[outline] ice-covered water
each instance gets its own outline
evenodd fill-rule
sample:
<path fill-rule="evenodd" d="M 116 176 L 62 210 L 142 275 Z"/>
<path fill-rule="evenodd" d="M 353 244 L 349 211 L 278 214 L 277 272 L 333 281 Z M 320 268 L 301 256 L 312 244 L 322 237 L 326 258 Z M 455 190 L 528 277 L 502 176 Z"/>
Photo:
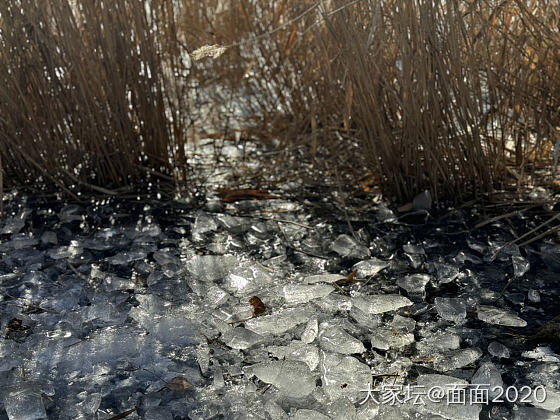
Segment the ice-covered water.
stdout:
<path fill-rule="evenodd" d="M 9 213 L 0 227 L 0 419 L 105 419 L 124 414 L 130 419 L 288 419 L 437 418 L 455 419 L 497 418 L 557 418 L 560 407 L 559 339 L 552 323 L 545 330 L 537 328 L 554 317 L 557 298 L 557 246 L 550 243 L 535 245 L 530 253 L 509 245 L 509 228 L 492 226 L 477 235 L 466 233 L 463 237 L 441 235 L 442 228 L 463 226 L 465 218 L 449 219 L 444 225 L 418 226 L 402 224 L 384 204 L 373 206 L 367 220 L 355 222 L 351 232 L 344 217 L 325 217 L 326 212 L 316 214 L 300 203 L 281 199 L 224 204 L 209 196 L 207 205 L 195 210 L 181 203 L 111 201 L 65 205 L 20 198 L 8 204 Z M 497 388 L 543 386 L 549 398 L 541 402 L 538 394 L 523 402 L 449 404 L 447 400 L 417 405 L 406 399 L 405 386 L 450 389 L 480 387 L 496 398 Z M 397 388 L 393 405 L 382 386 Z"/>

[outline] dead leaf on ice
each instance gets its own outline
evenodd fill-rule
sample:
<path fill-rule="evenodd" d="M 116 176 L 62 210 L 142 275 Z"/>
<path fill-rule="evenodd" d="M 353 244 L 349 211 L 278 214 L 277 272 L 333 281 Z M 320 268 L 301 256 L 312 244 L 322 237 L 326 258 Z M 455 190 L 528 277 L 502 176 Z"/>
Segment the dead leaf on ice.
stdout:
<path fill-rule="evenodd" d="M 186 378 L 179 376 L 177 376 L 170 380 L 165 386 L 165 388 L 167 388 L 173 391 L 180 391 L 188 389 L 192 387 L 193 386 Z"/>

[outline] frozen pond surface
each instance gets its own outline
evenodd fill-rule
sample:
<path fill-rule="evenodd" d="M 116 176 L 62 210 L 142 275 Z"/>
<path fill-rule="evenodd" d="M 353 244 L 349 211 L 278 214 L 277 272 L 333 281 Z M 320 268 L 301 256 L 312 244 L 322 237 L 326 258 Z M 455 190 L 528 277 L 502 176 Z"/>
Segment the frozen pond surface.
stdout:
<path fill-rule="evenodd" d="M 527 251 L 505 243 L 513 239 L 511 225 L 500 222 L 462 233 L 474 217 L 468 210 L 444 213 L 424 221 L 400 219 L 381 203 L 350 214 L 348 221 L 329 206 L 331 199 L 281 199 L 223 204 L 216 197 L 197 210 L 176 202 L 110 200 L 79 205 L 39 199 L 19 194 L 7 202 L 8 215 L 0 228 L 0 419 L 109 419 L 122 413 L 128 419 L 400 419 L 411 418 L 434 419 L 556 419 L 560 404 L 560 365 L 558 323 L 536 330 L 558 314 L 560 249 L 555 243 L 533 243 Z M 510 220 L 523 233 L 540 222 L 524 214 Z M 480 405 L 474 398 L 473 388 L 505 402 Z M 462 392 L 466 399 L 460 404 L 452 399 Z"/>

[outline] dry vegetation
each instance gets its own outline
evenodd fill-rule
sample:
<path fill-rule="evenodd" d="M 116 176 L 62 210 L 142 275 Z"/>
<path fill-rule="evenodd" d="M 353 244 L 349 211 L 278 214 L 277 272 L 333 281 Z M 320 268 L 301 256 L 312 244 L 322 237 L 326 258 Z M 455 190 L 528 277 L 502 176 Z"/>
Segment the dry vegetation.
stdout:
<path fill-rule="evenodd" d="M 0 148 L 5 184 L 41 178 L 68 190 L 73 185 L 119 188 L 143 177 L 146 171 L 184 183 L 188 175 L 184 143 L 197 136 L 249 138 L 265 141 L 279 139 L 284 152 L 279 160 L 262 163 L 282 166 L 310 162 L 323 171 L 343 171 L 359 178 L 370 170 L 386 195 L 401 202 L 428 188 L 436 198 L 468 198 L 475 194 L 524 180 L 538 168 L 551 165 L 560 121 L 560 60 L 559 5 L 557 0 L 449 1 L 357 0 L 301 1 L 209 0 L 204 2 L 189 0 L 151 2 L 152 9 L 143 8 L 140 0 L 107 1 L 55 0 L 40 9 L 32 0 L 7 0 L 0 5 L 1 25 L 0 75 L 4 88 L 0 93 Z M 189 81 L 197 81 L 217 111 L 210 121 L 200 122 L 187 88 Z M 208 45 L 229 47 L 220 57 L 199 60 L 191 67 L 185 52 Z M 244 112 L 234 117 L 233 106 Z"/>

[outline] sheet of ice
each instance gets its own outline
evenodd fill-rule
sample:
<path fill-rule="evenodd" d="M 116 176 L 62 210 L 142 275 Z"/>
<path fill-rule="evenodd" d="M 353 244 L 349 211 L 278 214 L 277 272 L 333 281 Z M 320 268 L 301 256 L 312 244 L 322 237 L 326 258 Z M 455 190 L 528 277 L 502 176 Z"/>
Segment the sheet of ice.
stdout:
<path fill-rule="evenodd" d="M 352 268 L 352 270 L 357 270 L 356 276 L 359 278 L 365 278 L 370 277 L 375 275 L 386 268 L 390 266 L 390 262 L 384 261 L 376 258 L 372 258 L 367 260 L 362 261 L 356 264 Z"/>
<path fill-rule="evenodd" d="M 308 302 L 313 299 L 322 298 L 330 294 L 334 289 L 332 286 L 319 284 L 313 285 L 300 285 L 290 284 L 283 287 L 284 298 L 288 304 L 299 304 Z"/>
<path fill-rule="evenodd" d="M 331 401 L 337 401 L 343 398 L 347 398 L 354 403 L 363 401 L 367 394 L 366 392 L 368 388 L 372 389 L 372 377 L 370 368 L 352 356 L 346 356 L 328 352 L 320 351 L 320 369 L 323 389 Z"/>
<path fill-rule="evenodd" d="M 403 307 L 412 305 L 413 303 L 407 298 L 400 295 L 390 294 L 384 295 L 364 295 L 353 297 L 351 300 L 353 305 L 367 314 L 379 314 L 399 309 Z"/>
<path fill-rule="evenodd" d="M 345 276 L 337 274 L 332 274 L 328 273 L 326 274 L 322 274 L 309 276 L 305 277 L 304 281 L 309 284 L 324 283 L 333 283 L 337 281 L 341 280 L 345 278 Z"/>
<path fill-rule="evenodd" d="M 301 335 L 301 341 L 308 344 L 312 343 L 314 341 L 318 334 L 318 321 L 316 317 L 314 317 L 308 321 L 304 330 Z"/>
<path fill-rule="evenodd" d="M 423 413 L 436 415 L 448 419 L 458 420 L 465 419 L 479 419 L 479 415 L 482 408 L 480 404 L 471 404 L 469 397 L 468 382 L 465 380 L 445 375 L 435 374 L 423 374 L 418 377 L 416 381 L 417 385 L 423 387 L 422 392 L 430 393 L 430 399 L 425 395 L 420 396 L 423 404 L 417 404 L 418 409 Z M 453 402 L 447 398 L 453 391 L 460 389 L 465 389 L 465 403 L 459 404 Z M 441 396 L 443 398 L 434 398 L 435 395 Z"/>
<path fill-rule="evenodd" d="M 327 322 L 323 322 L 319 326 L 318 340 L 321 348 L 328 351 L 344 354 L 364 353 L 366 350 L 362 342 L 348 333 L 340 327 Z"/>
<path fill-rule="evenodd" d="M 344 258 L 357 258 L 362 259 L 370 257 L 370 252 L 368 248 L 350 236 L 345 234 L 343 234 L 338 236 L 336 240 L 331 244 L 331 249 L 338 254 Z"/>
<path fill-rule="evenodd" d="M 501 374 L 495 365 L 491 362 L 485 362 L 480 364 L 478 369 L 473 376 L 471 380 L 471 384 L 476 386 L 479 389 L 483 389 L 488 391 L 489 398 L 493 399 L 502 395 L 501 389 L 505 389 Z"/>
<path fill-rule="evenodd" d="M 311 371 L 314 371 L 317 367 L 319 363 L 319 349 L 313 345 L 309 345 L 299 341 L 295 340 L 286 346 L 271 346 L 266 350 L 273 356 L 279 359 L 284 359 L 305 362 Z"/>
<path fill-rule="evenodd" d="M 447 352 L 447 353 L 436 355 L 434 362 L 434 369 L 441 372 L 446 372 L 461 368 L 473 363 L 481 357 L 483 353 L 477 348 L 469 348 L 465 349 L 461 349 Z"/>
<path fill-rule="evenodd" d="M 464 299 L 458 298 L 454 298 L 436 297 L 434 300 L 435 308 L 439 316 L 445 320 L 457 323 L 460 323 L 464 321 L 466 317 L 466 303 Z"/>
<path fill-rule="evenodd" d="M 204 239 L 204 234 L 214 231 L 218 229 L 218 225 L 214 217 L 205 213 L 199 213 L 196 218 L 191 231 L 192 238 L 196 241 L 200 241 Z"/>
<path fill-rule="evenodd" d="M 486 323 L 504 326 L 515 327 L 525 327 L 527 324 L 527 322 L 519 317 L 514 313 L 508 310 L 486 305 L 480 305 L 477 310 L 478 319 Z"/>
<path fill-rule="evenodd" d="M 299 409 L 289 418 L 292 420 L 328 420 L 332 418 L 332 417 L 327 416 L 315 410 L 307 409 Z"/>
<path fill-rule="evenodd" d="M 260 290 L 265 289 L 273 282 L 273 278 L 268 271 L 267 271 L 259 265 L 253 265 L 246 267 L 234 267 L 226 277 L 223 284 L 224 289 L 239 296 L 247 295 Z"/>
<path fill-rule="evenodd" d="M 75 258 L 82 254 L 83 249 L 77 241 L 71 241 L 71 244 L 67 246 L 62 246 L 54 248 L 49 249 L 47 253 L 49 257 L 56 260 L 60 259 L 69 258 Z"/>
<path fill-rule="evenodd" d="M 282 334 L 300 324 L 307 322 L 314 314 L 314 310 L 307 308 L 298 307 L 294 308 L 288 308 L 282 309 L 275 313 L 268 315 L 253 318 L 245 322 L 245 327 L 254 332 L 261 335 L 270 334 L 277 335 Z"/>
<path fill-rule="evenodd" d="M 270 420 L 289 420 L 289 417 L 279 404 L 274 401 L 273 399 L 269 399 L 264 405 L 264 412 L 269 416 Z"/>
<path fill-rule="evenodd" d="M 428 264 L 432 273 L 436 272 L 435 273 L 438 285 L 449 283 L 453 281 L 460 276 L 460 272 L 459 268 L 455 265 L 445 263 L 436 261 Z"/>
<path fill-rule="evenodd" d="M 0 233 L 3 234 L 15 234 L 19 233 L 24 226 L 25 226 L 26 220 L 31 213 L 32 215 L 32 210 L 28 208 L 21 209 L 15 216 L 7 217 Z"/>
<path fill-rule="evenodd" d="M 381 315 L 374 315 L 368 314 L 354 306 L 353 305 L 349 312 L 349 316 L 357 322 L 361 326 L 367 329 L 367 331 L 370 331 L 378 326 L 380 322 Z"/>
<path fill-rule="evenodd" d="M 496 341 L 492 341 L 488 346 L 488 352 L 493 356 L 498 358 L 502 358 L 506 359 L 509 358 L 511 353 L 509 348 L 504 345 L 503 344 Z"/>
<path fill-rule="evenodd" d="M 279 360 L 277 361 L 270 361 L 256 364 L 250 367 L 247 371 L 255 375 L 262 381 L 274 386 L 284 395 L 294 398 L 302 398 L 307 396 L 312 393 L 316 386 L 314 377 L 309 369 L 308 365 L 304 362 L 289 360 Z"/>
<path fill-rule="evenodd" d="M 189 260 L 186 265 L 187 269 L 191 275 L 200 280 L 209 282 L 223 279 L 229 272 L 231 270 L 239 265 L 238 258 L 232 255 L 196 255 Z"/>
<path fill-rule="evenodd" d="M 401 348 L 411 344 L 414 342 L 414 336 L 412 333 L 400 332 L 394 330 L 390 328 L 376 328 L 371 337 L 371 343 L 374 348 L 382 350 L 388 350 L 394 348 Z"/>
<path fill-rule="evenodd" d="M 422 300 L 425 298 L 426 290 L 425 292 L 426 285 L 431 281 L 431 276 L 426 274 L 412 274 L 399 279 L 397 282 L 398 286 L 407 291 L 408 295 L 412 297 L 418 298 Z"/>
<path fill-rule="evenodd" d="M 356 420 L 360 419 L 357 417 L 356 408 L 352 402 L 346 398 L 335 401 L 331 401 L 326 404 L 324 411 L 329 418 L 335 420 Z"/>
<path fill-rule="evenodd" d="M 532 350 L 522 352 L 520 356 L 527 358 L 540 361 L 541 362 L 551 362 L 556 363 L 560 362 L 560 355 L 556 354 L 551 348 L 547 346 L 537 347 Z"/>
<path fill-rule="evenodd" d="M 236 349 L 245 350 L 251 347 L 264 341 L 264 337 L 258 334 L 244 328 L 240 327 L 236 327 L 227 332 L 222 335 L 222 339 L 225 344 L 230 347 Z"/>
<path fill-rule="evenodd" d="M 514 273 L 515 278 L 520 278 L 528 272 L 530 268 L 530 264 L 528 260 L 521 256 L 519 256 L 515 255 L 511 257 Z"/>
<path fill-rule="evenodd" d="M 530 289 L 527 293 L 527 297 L 529 301 L 533 303 L 537 303 L 541 302 L 541 297 L 539 291 L 538 291 L 534 289 Z"/>
<path fill-rule="evenodd" d="M 47 416 L 44 404 L 40 391 L 37 387 L 31 386 L 27 383 L 23 382 L 22 383 L 8 387 L 7 389 L 2 390 L 4 407 L 9 420 L 24 420 L 47 419 Z"/>

